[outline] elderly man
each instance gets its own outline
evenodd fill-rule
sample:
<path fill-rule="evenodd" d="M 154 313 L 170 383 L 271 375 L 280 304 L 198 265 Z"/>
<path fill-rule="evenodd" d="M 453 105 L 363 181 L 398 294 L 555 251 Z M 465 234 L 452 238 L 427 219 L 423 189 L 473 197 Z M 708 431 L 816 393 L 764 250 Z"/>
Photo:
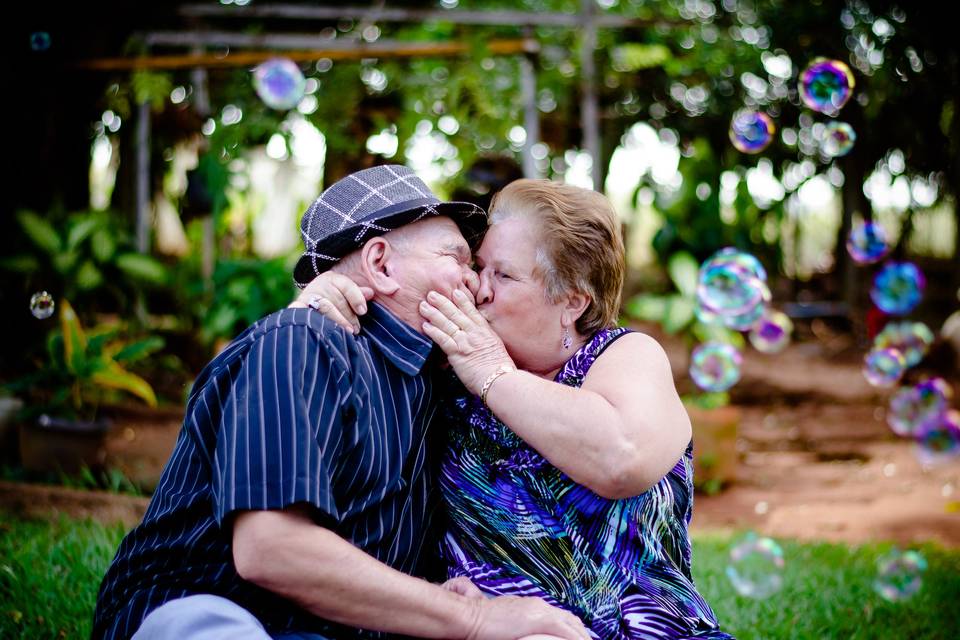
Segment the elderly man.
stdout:
<path fill-rule="evenodd" d="M 94 637 L 185 640 L 189 638 L 346 638 L 375 636 L 377 631 L 433 638 L 505 639 L 541 633 L 573 640 L 589 639 L 578 619 L 535 598 L 484 598 L 465 580 L 438 586 L 420 578 L 429 549 L 432 502 L 432 422 L 437 404 L 430 341 L 422 332 L 418 305 L 430 289 L 450 294 L 477 288 L 468 241 L 483 231 L 486 215 L 471 204 L 441 202 L 404 166 L 380 166 L 352 174 L 328 188 L 305 213 L 301 227 L 307 249 L 294 270 L 300 284 L 333 267 L 374 291 L 369 311 L 355 336 L 307 309 L 284 309 L 253 324 L 205 368 L 195 383 L 180 436 L 142 523 L 126 536 L 101 586 L 95 618 Z"/>

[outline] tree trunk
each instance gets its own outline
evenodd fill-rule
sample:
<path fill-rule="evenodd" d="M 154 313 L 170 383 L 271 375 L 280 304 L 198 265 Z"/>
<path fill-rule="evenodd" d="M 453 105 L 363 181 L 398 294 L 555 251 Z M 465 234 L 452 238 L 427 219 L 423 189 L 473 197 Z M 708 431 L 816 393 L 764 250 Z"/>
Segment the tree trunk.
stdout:
<path fill-rule="evenodd" d="M 846 241 L 852 227 L 854 214 L 858 214 L 865 220 L 872 220 L 872 206 L 862 190 L 866 175 L 861 155 L 854 152 L 843 160 L 844 183 L 842 193 L 842 216 L 834 253 L 834 275 L 839 281 L 840 298 L 847 304 L 848 316 L 852 323 L 856 335 L 863 328 L 858 320 L 864 316 L 861 299 L 860 271 L 847 252 Z"/>

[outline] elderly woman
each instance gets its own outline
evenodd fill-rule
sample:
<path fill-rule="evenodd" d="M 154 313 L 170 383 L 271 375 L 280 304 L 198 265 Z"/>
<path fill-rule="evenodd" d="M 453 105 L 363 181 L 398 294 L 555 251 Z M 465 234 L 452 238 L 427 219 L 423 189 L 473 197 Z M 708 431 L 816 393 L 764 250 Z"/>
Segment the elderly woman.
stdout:
<path fill-rule="evenodd" d="M 450 518 L 442 549 L 451 577 L 466 576 L 485 594 L 534 595 L 574 612 L 598 638 L 728 638 L 693 584 L 688 529 L 693 499 L 691 428 L 662 348 L 648 336 L 615 326 L 625 268 L 619 221 L 608 200 L 596 192 L 545 180 L 519 180 L 506 186 L 491 203 L 489 228 L 474 258 L 479 279 L 475 303 L 463 294 L 451 300 L 432 292 L 422 304 L 423 330 L 442 349 L 467 392 L 449 401 L 449 445 L 442 464 L 441 487 Z M 323 299 L 321 310 L 348 327 L 365 297 L 357 287 L 336 274 L 326 272 L 301 293 L 300 301 Z"/>

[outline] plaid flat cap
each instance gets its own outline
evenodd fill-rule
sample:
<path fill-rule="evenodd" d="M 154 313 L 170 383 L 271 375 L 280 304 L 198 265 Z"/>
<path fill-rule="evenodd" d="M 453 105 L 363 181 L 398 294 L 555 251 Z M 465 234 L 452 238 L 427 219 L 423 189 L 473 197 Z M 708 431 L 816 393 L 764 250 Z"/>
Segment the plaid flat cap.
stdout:
<path fill-rule="evenodd" d="M 428 186 L 407 167 L 398 165 L 380 165 L 348 175 L 327 188 L 307 209 L 301 220 L 301 232 L 305 249 L 294 270 L 294 282 L 302 289 L 315 277 L 329 269 L 341 258 L 359 248 L 369 239 L 431 216 L 447 216 L 457 224 L 470 246 L 474 248 L 487 227 L 487 215 L 483 209 L 473 204 L 464 202 L 441 202 L 430 190 Z"/>

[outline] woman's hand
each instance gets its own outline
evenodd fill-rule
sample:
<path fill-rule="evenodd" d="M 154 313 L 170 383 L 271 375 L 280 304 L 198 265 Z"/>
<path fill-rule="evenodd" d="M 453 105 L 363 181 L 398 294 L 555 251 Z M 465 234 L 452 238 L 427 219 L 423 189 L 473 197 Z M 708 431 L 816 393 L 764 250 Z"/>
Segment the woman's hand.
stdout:
<path fill-rule="evenodd" d="M 432 290 L 426 300 L 420 303 L 420 313 L 427 320 L 423 324 L 423 331 L 445 352 L 454 371 L 470 392 L 479 395 L 487 378 L 502 365 L 515 366 L 500 338 L 496 335 L 468 297 L 461 290 L 454 290 L 454 301 Z"/>
<path fill-rule="evenodd" d="M 373 298 L 374 292 L 370 287 L 361 287 L 344 275 L 327 271 L 314 278 L 288 307 L 295 308 L 309 307 L 321 313 L 327 318 L 351 333 L 358 334 L 360 329 L 358 316 L 366 313 L 366 301 Z"/>

